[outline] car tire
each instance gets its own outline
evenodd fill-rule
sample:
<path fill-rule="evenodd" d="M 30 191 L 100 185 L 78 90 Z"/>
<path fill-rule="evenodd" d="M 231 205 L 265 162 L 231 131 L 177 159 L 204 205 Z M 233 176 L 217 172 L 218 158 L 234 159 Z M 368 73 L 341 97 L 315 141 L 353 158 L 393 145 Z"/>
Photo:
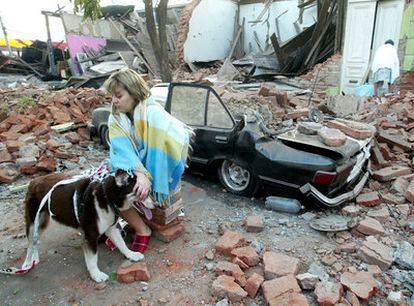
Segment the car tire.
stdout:
<path fill-rule="evenodd" d="M 108 126 L 104 125 L 103 125 L 100 130 L 100 134 L 99 132 L 101 142 L 103 146 L 107 149 L 109 149 L 110 145 L 109 135 L 109 131 Z"/>
<path fill-rule="evenodd" d="M 259 186 L 258 181 L 254 174 L 249 170 L 238 165 L 237 164 L 227 160 L 224 160 L 221 164 L 218 169 L 218 174 L 221 184 L 230 192 L 237 195 L 246 196 L 250 196 L 254 195 L 257 191 Z"/>

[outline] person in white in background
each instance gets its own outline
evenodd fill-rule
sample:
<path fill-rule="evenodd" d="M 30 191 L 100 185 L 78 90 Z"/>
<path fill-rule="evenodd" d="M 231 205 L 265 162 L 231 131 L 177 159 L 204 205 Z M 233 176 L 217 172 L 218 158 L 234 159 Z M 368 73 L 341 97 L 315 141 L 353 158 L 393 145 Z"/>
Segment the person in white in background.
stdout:
<path fill-rule="evenodd" d="M 380 87 L 388 87 L 395 82 L 395 80 L 399 77 L 400 71 L 400 67 L 398 55 L 393 40 L 389 39 L 382 45 L 376 50 L 371 67 L 373 73 L 374 91 L 374 96 L 378 96 L 378 94 Z"/>

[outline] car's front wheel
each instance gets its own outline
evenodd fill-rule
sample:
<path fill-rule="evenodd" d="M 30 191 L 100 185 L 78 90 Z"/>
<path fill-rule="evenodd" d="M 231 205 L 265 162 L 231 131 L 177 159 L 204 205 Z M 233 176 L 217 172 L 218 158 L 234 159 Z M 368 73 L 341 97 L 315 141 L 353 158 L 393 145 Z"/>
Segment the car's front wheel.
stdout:
<path fill-rule="evenodd" d="M 218 169 L 218 173 L 220 181 L 227 190 L 234 194 L 245 196 L 251 196 L 257 191 L 259 186 L 256 177 L 247 169 L 237 164 L 227 160 L 224 160 L 221 165 Z"/>

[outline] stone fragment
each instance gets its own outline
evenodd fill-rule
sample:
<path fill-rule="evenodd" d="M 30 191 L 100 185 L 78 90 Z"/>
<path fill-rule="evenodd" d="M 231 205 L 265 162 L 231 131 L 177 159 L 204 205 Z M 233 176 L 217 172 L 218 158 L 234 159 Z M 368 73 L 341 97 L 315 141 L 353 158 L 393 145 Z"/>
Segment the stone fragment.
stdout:
<path fill-rule="evenodd" d="M 393 306 L 398 306 L 407 305 L 405 302 L 405 298 L 401 291 L 392 291 L 388 294 L 387 299 L 388 303 Z"/>
<path fill-rule="evenodd" d="M 408 187 L 409 183 L 410 182 L 406 179 L 402 177 L 398 177 L 393 183 L 391 187 L 390 191 L 395 194 L 400 194 L 404 195 Z"/>
<path fill-rule="evenodd" d="M 352 205 L 348 205 L 348 206 L 343 207 L 341 211 L 343 215 L 348 216 L 354 217 L 359 216 L 361 209 L 359 206 Z"/>
<path fill-rule="evenodd" d="M 267 303 L 269 303 L 273 298 L 278 297 L 286 293 L 300 293 L 301 290 L 293 274 L 289 274 L 284 276 L 270 280 L 264 281 L 262 285 L 263 294 Z"/>
<path fill-rule="evenodd" d="M 319 282 L 319 277 L 316 275 L 308 273 L 297 274 L 296 278 L 301 288 L 305 290 L 313 290 L 318 282 Z"/>
<path fill-rule="evenodd" d="M 390 193 L 386 193 L 386 194 L 381 195 L 383 202 L 387 203 L 396 204 L 396 205 L 405 203 L 405 197 L 402 195 L 394 194 Z"/>
<path fill-rule="evenodd" d="M 243 261 L 243 262 L 252 267 L 257 265 L 259 263 L 260 259 L 254 248 L 250 246 L 247 246 L 243 247 L 237 248 L 231 251 L 231 255 L 237 257 Z"/>
<path fill-rule="evenodd" d="M 320 282 L 316 285 L 314 293 L 315 293 L 318 304 L 318 305 L 323 306 L 327 306 L 334 305 L 340 301 L 342 295 L 343 289 L 341 284 L 336 282 L 325 281 L 321 282 Z"/>
<path fill-rule="evenodd" d="M 407 217 L 410 215 L 410 206 L 407 204 L 398 204 L 400 205 L 396 205 L 397 210 L 402 216 Z"/>
<path fill-rule="evenodd" d="M 286 293 L 274 298 L 269 301 L 269 306 L 308 306 L 309 304 L 305 296 L 305 295 L 298 293 Z"/>
<path fill-rule="evenodd" d="M 164 242 L 170 242 L 180 237 L 185 232 L 186 228 L 184 224 L 180 222 L 180 223 L 174 225 L 163 230 L 157 231 L 154 232 L 154 236 L 158 239 Z"/>
<path fill-rule="evenodd" d="M 340 252 L 349 253 L 355 253 L 358 248 L 358 247 L 355 242 L 351 242 L 347 243 L 344 243 L 337 246 L 335 250 L 336 253 L 342 253 Z"/>
<path fill-rule="evenodd" d="M 150 274 L 148 270 L 147 266 L 145 262 L 138 262 L 134 263 L 128 260 L 123 262 L 117 271 L 117 278 L 119 282 L 124 283 L 131 283 L 137 281 L 149 281 L 150 279 Z"/>
<path fill-rule="evenodd" d="M 356 200 L 357 204 L 361 205 L 362 206 L 370 207 L 379 205 L 381 202 L 378 192 L 374 191 L 375 192 L 364 193 L 357 196 Z"/>
<path fill-rule="evenodd" d="M 380 222 L 370 217 L 367 217 L 363 220 L 362 220 L 356 228 L 357 231 L 363 234 L 368 235 L 374 235 L 379 234 L 381 235 L 385 233 L 385 229 L 383 227 Z"/>
<path fill-rule="evenodd" d="M 375 129 L 368 129 L 365 125 L 355 122 L 339 119 L 335 119 L 337 120 L 332 120 L 327 122 L 326 125 L 330 128 L 338 129 L 347 135 L 353 138 L 358 139 L 365 139 L 373 136 Z"/>
<path fill-rule="evenodd" d="M 246 285 L 246 278 L 244 273 L 238 265 L 225 261 L 220 261 L 216 266 L 213 271 L 218 275 L 225 275 L 232 276 L 236 281 L 238 283 L 243 287 Z"/>
<path fill-rule="evenodd" d="M 364 300 L 367 300 L 374 295 L 377 289 L 377 283 L 370 272 L 358 272 L 354 273 L 346 272 L 341 275 L 340 280 L 341 284 L 346 288 L 354 293 L 355 295 Z"/>
<path fill-rule="evenodd" d="M 24 157 L 16 159 L 16 164 L 20 167 L 33 167 L 37 162 L 37 158 L 35 157 Z"/>
<path fill-rule="evenodd" d="M 268 280 L 289 274 L 293 274 L 293 275 L 297 273 L 299 269 L 299 259 L 279 253 L 271 252 L 265 252 L 263 255 L 263 263 L 264 269 L 265 279 Z"/>
<path fill-rule="evenodd" d="M 38 146 L 34 144 L 30 144 L 32 145 L 27 145 L 23 146 L 19 149 L 19 153 L 20 157 L 24 158 L 27 157 L 31 157 L 38 158 L 40 155 L 40 151 Z"/>
<path fill-rule="evenodd" d="M 260 232 L 262 231 L 264 226 L 263 221 L 263 216 L 261 215 L 254 215 L 256 216 L 251 216 L 247 217 L 245 221 L 246 231 L 249 232 L 256 232 L 254 233 Z"/>
<path fill-rule="evenodd" d="M 394 259 L 394 262 L 401 267 L 401 268 L 410 270 L 414 270 L 414 248 L 409 242 L 405 241 L 398 241 L 396 244 L 396 248 L 393 255 Z"/>
<path fill-rule="evenodd" d="M 17 180 L 19 176 L 19 172 L 18 171 L 17 166 L 11 163 L 4 163 L 0 165 L 0 183 L 4 183 L 9 184 Z"/>
<path fill-rule="evenodd" d="M 351 305 L 352 306 L 360 306 L 360 303 L 358 297 L 352 292 L 348 290 L 347 292 L 346 290 L 345 298 Z"/>
<path fill-rule="evenodd" d="M 244 236 L 241 234 L 237 232 L 231 231 L 226 231 L 219 239 L 216 244 L 215 247 L 217 251 L 217 252 L 221 253 L 225 255 L 231 255 L 231 251 L 234 249 L 238 247 L 244 246 L 248 243 L 247 242 Z"/>
<path fill-rule="evenodd" d="M 414 178 L 409 184 L 404 195 L 405 195 L 405 197 L 410 203 L 414 203 Z"/>
<path fill-rule="evenodd" d="M 394 179 L 401 176 L 407 175 L 411 173 L 411 169 L 409 167 L 397 166 L 392 166 L 384 168 L 383 168 L 374 172 L 373 173 L 373 178 L 381 182 L 386 182 Z"/>
<path fill-rule="evenodd" d="M 341 130 L 328 128 L 322 127 L 318 132 L 318 134 L 324 144 L 328 146 L 337 147 L 342 146 L 346 141 L 346 136 L 343 132 L 339 131 Z"/>
<path fill-rule="evenodd" d="M 381 275 L 382 272 L 380 268 L 376 265 L 368 265 L 367 270 L 368 268 L 368 272 L 372 274 L 373 276 L 377 276 Z"/>
<path fill-rule="evenodd" d="M 9 153 L 7 149 L 1 149 L 0 152 L 0 163 L 9 162 L 13 160 L 13 158 L 11 154 Z"/>
<path fill-rule="evenodd" d="M 220 298 L 227 298 L 233 302 L 240 302 L 243 298 L 247 297 L 247 292 L 236 283 L 234 278 L 230 276 L 225 275 L 221 275 L 213 282 L 212 289 L 212 294 Z"/>
<path fill-rule="evenodd" d="M 374 210 L 372 210 L 368 211 L 367 216 L 368 216 L 377 220 L 380 222 L 384 222 L 389 220 L 390 218 L 390 214 L 388 209 L 386 206 L 382 206 L 381 208 Z"/>
<path fill-rule="evenodd" d="M 80 140 L 80 139 L 79 135 L 75 132 L 70 132 L 65 135 L 66 139 L 67 139 L 73 144 L 78 144 Z"/>
<path fill-rule="evenodd" d="M 381 269 L 383 271 L 387 270 L 391 265 L 393 261 L 392 253 L 392 248 L 389 247 L 377 241 L 374 236 L 367 237 L 362 246 L 359 253 L 359 257 L 367 263 L 370 264 L 378 265 Z"/>
<path fill-rule="evenodd" d="M 257 292 L 264 280 L 263 276 L 260 275 L 256 273 L 253 273 L 247 280 L 246 284 L 244 288 L 244 289 L 248 294 L 251 298 L 254 298 L 256 296 Z"/>
<path fill-rule="evenodd" d="M 311 274 L 317 275 L 320 280 L 323 281 L 327 281 L 329 278 L 329 276 L 325 268 L 318 262 L 312 262 L 307 272 Z"/>

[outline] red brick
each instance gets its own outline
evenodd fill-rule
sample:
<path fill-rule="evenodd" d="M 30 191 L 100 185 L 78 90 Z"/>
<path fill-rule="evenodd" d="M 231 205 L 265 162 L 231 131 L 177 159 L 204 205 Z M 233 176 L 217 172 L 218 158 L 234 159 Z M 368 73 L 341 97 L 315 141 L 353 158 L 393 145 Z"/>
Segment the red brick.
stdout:
<path fill-rule="evenodd" d="M 364 206 L 369 207 L 375 206 L 381 203 L 381 201 L 378 192 L 374 191 L 375 192 L 371 192 L 358 195 L 358 196 L 356 199 L 357 204 Z"/>
<path fill-rule="evenodd" d="M 11 153 L 10 155 L 7 149 L 3 149 L 1 150 L 0 151 L 0 163 L 12 161 L 13 159 Z"/>
<path fill-rule="evenodd" d="M 367 216 L 371 217 L 381 222 L 385 222 L 389 220 L 390 218 L 390 214 L 388 209 L 386 206 L 382 206 L 381 208 L 374 210 L 369 210 L 367 214 Z"/>
<path fill-rule="evenodd" d="M 259 90 L 257 94 L 257 95 L 262 96 L 269 96 L 270 90 L 269 88 L 264 85 L 262 85 Z"/>
<path fill-rule="evenodd" d="M 86 128 L 81 127 L 81 128 L 78 129 L 77 132 L 80 138 L 84 140 L 90 140 L 91 138 L 89 130 Z"/>
<path fill-rule="evenodd" d="M 53 151 L 54 155 L 56 158 L 65 159 L 70 159 L 74 157 L 74 155 L 65 150 L 61 149 L 58 149 Z"/>
<path fill-rule="evenodd" d="M 34 128 L 33 131 L 33 132 L 35 136 L 39 136 L 44 135 L 50 132 L 50 128 L 49 125 L 45 123 L 45 124 L 40 125 Z"/>
<path fill-rule="evenodd" d="M 365 125 L 355 122 L 345 120 L 337 119 L 338 120 L 327 121 L 326 124 L 327 127 L 337 129 L 341 131 L 347 135 L 356 139 L 365 139 L 373 136 L 374 134 L 374 130 L 367 129 Z"/>
<path fill-rule="evenodd" d="M 407 167 L 399 166 L 392 166 L 390 167 L 385 168 L 375 171 L 373 174 L 373 178 L 377 180 L 382 182 L 386 182 L 394 179 L 395 178 L 409 174 L 411 174 L 411 169 Z"/>
<path fill-rule="evenodd" d="M 79 135 L 75 132 L 70 132 L 65 135 L 65 137 L 73 144 L 78 144 L 80 140 L 80 139 Z"/>
<path fill-rule="evenodd" d="M 264 280 L 263 276 L 260 275 L 256 273 L 253 273 L 247 280 L 246 286 L 244 288 L 247 292 L 250 297 L 253 298 L 256 296 L 257 292 Z"/>
<path fill-rule="evenodd" d="M 296 119 L 304 117 L 307 117 L 309 113 L 309 109 L 305 108 L 306 109 L 301 109 L 292 111 L 287 114 L 286 116 L 290 119 Z"/>
<path fill-rule="evenodd" d="M 231 251 L 231 255 L 240 258 L 243 262 L 252 267 L 257 265 L 259 263 L 260 259 L 254 248 L 250 246 L 246 246 L 244 247 L 236 248 Z"/>
<path fill-rule="evenodd" d="M 301 290 L 294 275 L 293 274 L 289 274 L 279 278 L 271 279 L 273 280 L 264 281 L 262 285 L 263 293 L 266 302 L 269 304 L 271 300 L 282 295 L 286 293 L 300 293 Z"/>
<path fill-rule="evenodd" d="M 406 179 L 402 177 L 398 177 L 393 183 L 391 187 L 390 191 L 395 194 L 400 194 L 404 195 L 409 185 L 409 181 Z"/>
<path fill-rule="evenodd" d="M 409 184 L 407 189 L 405 193 L 405 197 L 410 203 L 414 203 L 414 178 Z"/>
<path fill-rule="evenodd" d="M 10 153 L 19 151 L 20 149 L 23 145 L 23 143 L 19 141 L 15 140 L 9 140 L 11 141 L 7 141 L 6 144 L 7 149 Z"/>
<path fill-rule="evenodd" d="M 237 283 L 243 287 L 246 285 L 246 278 L 244 273 L 238 265 L 230 262 L 224 261 L 220 261 L 216 266 L 213 271 L 218 275 L 226 275 L 234 277 Z"/>
<path fill-rule="evenodd" d="M 379 143 L 379 146 L 378 144 L 381 153 L 383 156 L 385 160 L 390 160 L 392 159 L 394 155 L 391 151 L 389 147 L 386 143 Z"/>
<path fill-rule="evenodd" d="M 318 134 L 324 144 L 328 146 L 337 147 L 341 146 L 345 143 L 347 139 L 345 134 L 339 130 L 335 129 L 333 129 L 322 127 L 318 132 Z"/>
<path fill-rule="evenodd" d="M 364 234 L 368 236 L 373 235 L 379 234 L 381 235 L 385 233 L 385 229 L 383 227 L 380 222 L 370 217 L 367 217 L 363 220 L 362 220 L 356 228 L 357 231 Z"/>
<path fill-rule="evenodd" d="M 269 301 L 269 306 L 308 306 L 309 304 L 305 296 L 305 295 L 298 293 L 286 293 L 282 295 L 274 298 Z"/>
<path fill-rule="evenodd" d="M 52 138 L 50 139 L 46 142 L 46 147 L 50 150 L 52 150 L 63 146 L 65 145 L 56 140 Z"/>
<path fill-rule="evenodd" d="M 0 171 L 0 182 L 3 183 L 9 184 L 15 181 L 16 181 L 19 176 L 19 173 L 15 170 L 8 168 L 1 168 Z"/>
<path fill-rule="evenodd" d="M 390 193 L 385 193 L 387 194 L 382 194 L 381 197 L 383 202 L 386 203 L 396 204 L 396 205 L 405 203 L 405 197 L 401 195 L 398 195 Z"/>
<path fill-rule="evenodd" d="M 336 247 L 335 252 L 335 253 L 339 253 L 343 252 L 348 253 L 353 253 L 357 251 L 358 247 L 355 242 L 347 242 L 349 243 L 340 244 Z"/>
<path fill-rule="evenodd" d="M 231 251 L 236 248 L 239 247 L 247 245 L 247 241 L 243 235 L 237 232 L 230 231 L 226 231 L 219 239 L 216 243 L 215 247 L 217 251 L 217 252 L 221 253 L 225 255 L 231 255 Z"/>
<path fill-rule="evenodd" d="M 412 148 L 411 144 L 403 140 L 402 137 L 398 136 L 391 135 L 383 131 L 380 131 L 377 137 L 378 141 L 388 143 L 386 144 L 397 146 L 403 150 L 405 152 L 411 152 Z"/>
<path fill-rule="evenodd" d="M 367 272 L 360 272 L 354 273 L 346 272 L 341 275 L 340 280 L 341 284 L 346 288 L 362 299 L 367 300 L 374 295 L 377 289 L 377 284 L 371 273 Z"/>
<path fill-rule="evenodd" d="M 247 292 L 245 291 L 235 282 L 233 277 L 225 275 L 221 275 L 213 282 L 212 287 L 212 294 L 220 298 L 227 298 L 233 302 L 240 302 L 243 298 L 247 297 Z"/>
<path fill-rule="evenodd" d="M 282 276 L 289 274 L 296 274 L 299 269 L 299 259 L 285 255 L 281 253 L 269 252 L 265 252 L 263 255 L 263 262 L 265 278 L 267 280 Z"/>
<path fill-rule="evenodd" d="M 238 257 L 234 257 L 233 259 L 232 257 L 232 263 L 236 264 L 242 269 L 248 269 L 249 267 L 249 265 L 248 265 L 239 258 Z"/>
<path fill-rule="evenodd" d="M 249 232 L 261 232 L 263 229 L 263 216 L 261 215 L 257 215 L 255 216 L 251 216 L 247 217 L 245 221 L 246 231 Z"/>
<path fill-rule="evenodd" d="M 314 293 L 315 293 L 317 299 L 318 305 L 323 306 L 329 306 L 334 305 L 340 301 L 343 291 L 342 285 L 340 283 L 325 281 L 321 282 L 319 282 L 316 286 Z"/>
<path fill-rule="evenodd" d="M 164 242 L 170 242 L 176 239 L 182 235 L 185 231 L 185 225 L 181 223 L 176 225 L 175 225 L 166 229 L 162 231 L 156 231 L 154 232 L 154 236 L 158 239 Z"/>
<path fill-rule="evenodd" d="M 367 263 L 377 265 L 381 268 L 380 269 L 384 271 L 388 269 L 391 265 L 393 261 L 393 249 L 379 242 L 373 237 L 367 237 L 362 246 L 359 253 L 359 257 Z"/>
<path fill-rule="evenodd" d="M 147 266 L 145 262 L 140 262 L 132 263 L 129 261 L 125 261 L 118 269 L 117 274 L 117 278 L 119 282 L 124 283 L 131 283 L 137 281 L 149 281 L 150 279 L 150 274 L 148 270 Z"/>
<path fill-rule="evenodd" d="M 38 170 L 43 171 L 52 172 L 56 170 L 57 163 L 55 159 L 53 157 L 41 156 L 36 166 Z"/>
<path fill-rule="evenodd" d="M 345 298 L 351 306 L 360 306 L 360 303 L 358 298 L 354 293 L 350 291 L 346 291 Z"/>

